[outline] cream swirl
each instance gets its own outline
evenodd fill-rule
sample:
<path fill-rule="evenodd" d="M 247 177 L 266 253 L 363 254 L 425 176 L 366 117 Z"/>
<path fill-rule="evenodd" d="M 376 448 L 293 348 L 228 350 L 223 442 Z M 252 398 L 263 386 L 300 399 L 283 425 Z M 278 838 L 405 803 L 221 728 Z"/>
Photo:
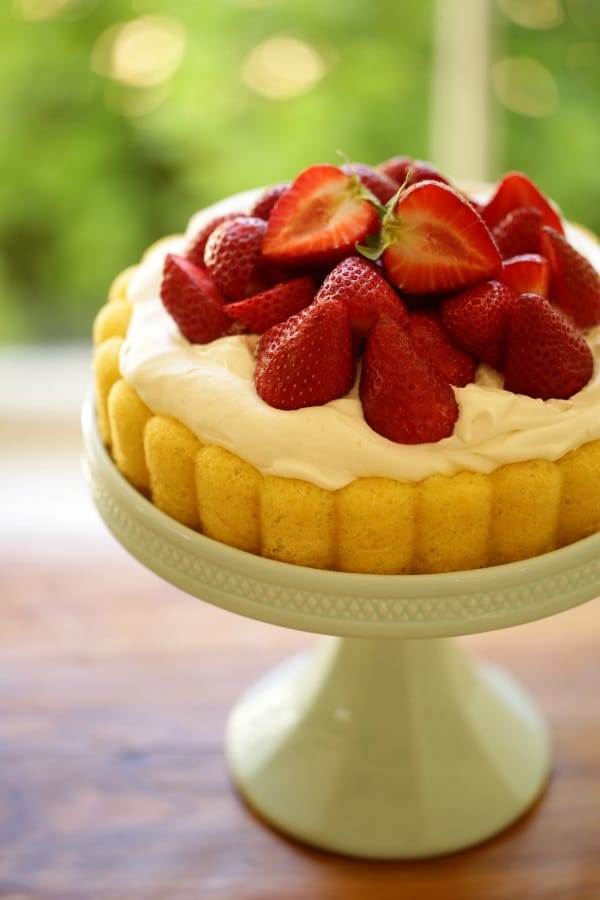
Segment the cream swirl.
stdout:
<path fill-rule="evenodd" d="M 399 445 L 377 434 L 365 422 L 358 394 L 358 380 L 348 395 L 322 406 L 282 412 L 267 405 L 256 393 L 253 379 L 256 336 L 245 335 L 227 336 L 206 345 L 193 345 L 183 338 L 160 301 L 160 283 L 165 255 L 169 252 L 181 253 L 201 226 L 211 218 L 224 212 L 249 210 L 259 190 L 233 196 L 193 216 L 185 235 L 162 241 L 147 253 L 129 283 L 128 295 L 134 307 L 131 323 L 121 353 L 121 373 L 155 414 L 170 415 L 184 423 L 202 442 L 220 445 L 252 463 L 262 473 L 303 479 L 329 489 L 337 489 L 361 476 L 380 476 L 403 480 L 418 480 L 435 473 L 450 475 L 464 469 L 487 473 L 504 464 L 534 458 L 553 460 L 589 441 L 600 438 L 600 325 L 586 334 L 594 356 L 594 374 L 589 384 L 568 400 L 540 400 L 502 390 L 502 376 L 488 367 L 480 365 L 475 382 L 455 391 L 460 411 L 453 435 L 435 443 Z M 574 226 L 568 226 L 568 239 L 600 269 L 600 248 L 591 235 Z"/>

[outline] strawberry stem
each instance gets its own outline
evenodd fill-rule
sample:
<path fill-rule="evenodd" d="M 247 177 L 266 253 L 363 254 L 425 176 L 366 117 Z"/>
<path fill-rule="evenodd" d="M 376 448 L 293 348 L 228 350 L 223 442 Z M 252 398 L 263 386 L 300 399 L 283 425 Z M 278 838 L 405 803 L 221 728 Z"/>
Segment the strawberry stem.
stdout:
<path fill-rule="evenodd" d="M 351 171 L 351 185 L 355 191 L 355 195 L 360 199 L 367 200 L 372 204 L 379 214 L 380 218 L 384 217 L 386 213 L 386 208 L 362 181 L 353 168 L 353 164 L 349 161 L 347 156 L 342 150 L 338 149 L 337 154 L 341 158 L 343 162 Z"/>
<path fill-rule="evenodd" d="M 356 244 L 356 250 L 364 257 L 372 261 L 377 261 L 381 256 L 388 245 L 383 236 L 383 231 L 381 230 L 376 234 L 370 234 L 366 236 L 364 244 Z"/>

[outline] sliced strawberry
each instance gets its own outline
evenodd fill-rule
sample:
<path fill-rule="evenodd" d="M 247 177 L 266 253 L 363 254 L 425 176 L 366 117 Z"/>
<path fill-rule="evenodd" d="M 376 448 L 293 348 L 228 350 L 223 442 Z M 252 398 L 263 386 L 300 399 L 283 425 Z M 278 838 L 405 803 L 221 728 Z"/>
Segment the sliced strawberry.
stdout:
<path fill-rule="evenodd" d="M 356 244 L 365 240 L 368 234 L 375 233 L 379 227 L 379 216 L 374 206 L 365 196 L 364 188 L 356 176 L 346 174 L 338 167 L 330 165 L 315 165 L 302 172 L 287 191 L 280 197 L 272 211 L 263 243 L 263 254 L 269 259 L 283 263 L 333 263 L 353 252 Z"/>
<path fill-rule="evenodd" d="M 512 257 L 503 261 L 502 272 L 499 278 L 518 294 L 525 293 L 535 293 L 545 298 L 549 298 L 550 282 L 550 266 L 547 258 L 539 254 L 524 254 Z"/>
<path fill-rule="evenodd" d="M 501 268 L 501 258 L 488 228 L 469 202 L 449 185 L 432 181 L 421 181 L 401 193 L 395 207 L 384 217 L 380 245 L 373 252 L 360 248 L 370 258 L 381 256 L 385 272 L 391 283 L 410 294 L 429 294 L 455 290 L 494 276 Z"/>
<path fill-rule="evenodd" d="M 553 308 L 548 301 L 534 294 L 522 294 L 511 308 L 508 323 L 504 369 L 504 386 L 506 390 L 542 399 L 567 399 L 582 389 L 592 377 L 594 363 L 592 352 L 581 332 L 561 313 Z"/>
<path fill-rule="evenodd" d="M 271 186 L 264 191 L 258 199 L 250 211 L 250 215 L 256 217 L 268 220 L 275 204 L 279 198 L 289 187 L 289 183 L 286 182 Z"/>
<path fill-rule="evenodd" d="M 396 322 L 384 318 L 377 321 L 371 331 L 365 347 L 359 390 L 365 419 L 373 430 L 392 441 L 404 444 L 434 442 L 451 435 L 458 415 L 458 407 L 452 388 L 436 367 L 418 353 L 404 327 Z"/>
<path fill-rule="evenodd" d="M 277 285 L 265 291 L 254 295 L 246 299 L 227 304 L 224 311 L 230 318 L 243 324 L 251 331 L 257 334 L 261 334 L 292 316 L 311 303 L 314 298 L 316 289 L 313 279 L 309 276 L 303 276 Z"/>
<path fill-rule="evenodd" d="M 207 240 L 204 257 L 204 264 L 222 293 L 229 299 L 239 300 L 268 287 L 273 283 L 266 275 L 267 264 L 262 255 L 262 243 L 268 224 L 262 219 L 256 217 L 238 216 L 223 222 L 212 232 Z"/>
<path fill-rule="evenodd" d="M 407 321 L 407 309 L 395 290 L 373 264 L 358 256 L 350 256 L 340 262 L 326 278 L 317 294 L 317 303 L 333 299 L 340 300 L 346 305 L 353 334 L 359 338 L 366 337 L 376 320 L 383 315 L 402 324 Z"/>
<path fill-rule="evenodd" d="M 477 366 L 474 358 L 459 348 L 442 326 L 438 312 L 433 310 L 414 311 L 409 315 L 408 330 L 412 344 L 416 351 L 436 367 L 450 384 L 461 388 L 474 380 Z"/>
<path fill-rule="evenodd" d="M 551 272 L 551 298 L 578 327 L 585 330 L 600 323 L 600 276 L 591 263 L 568 242 L 565 237 L 548 227 L 542 228 L 541 243 L 542 253 L 548 258 Z"/>
<path fill-rule="evenodd" d="M 207 272 L 183 257 L 168 253 L 165 262 L 160 293 L 164 307 L 177 324 L 182 335 L 192 343 L 208 343 L 230 332 L 232 323 L 224 311 L 225 301 Z"/>
<path fill-rule="evenodd" d="M 368 165 L 361 163 L 350 163 L 341 166 L 342 171 L 349 175 L 355 174 L 359 178 L 361 182 L 377 199 L 381 203 L 385 205 L 394 195 L 398 191 L 399 185 L 395 180 L 389 177 L 384 173 Z"/>
<path fill-rule="evenodd" d="M 517 296 L 513 290 L 503 283 L 496 281 L 488 281 L 443 299 L 440 305 L 440 315 L 443 326 L 459 347 L 467 353 L 499 370 L 504 357 L 504 349 L 510 308 L 517 300 Z"/>
<path fill-rule="evenodd" d="M 404 185 L 408 186 L 423 180 L 433 180 L 445 183 L 449 183 L 447 179 L 437 171 L 431 163 L 406 156 L 394 156 L 378 165 L 377 169 L 394 180 L 398 186 Z M 407 177 L 410 171 L 410 176 L 407 182 Z"/>
<path fill-rule="evenodd" d="M 559 212 L 532 181 L 520 172 L 508 172 L 497 185 L 495 193 L 482 210 L 482 217 L 490 228 L 494 228 L 509 212 L 521 207 L 535 207 L 542 212 L 543 219 L 542 224 L 551 226 L 563 234 L 563 228 Z"/>
<path fill-rule="evenodd" d="M 189 259 L 197 266 L 204 266 L 204 256 L 206 244 L 213 231 L 223 222 L 243 215 L 243 213 L 235 212 L 217 216 L 206 223 L 194 236 L 190 245 L 184 256 Z"/>
<path fill-rule="evenodd" d="M 334 301 L 313 304 L 264 333 L 258 344 L 256 357 L 255 384 L 258 395 L 272 407 L 288 410 L 325 404 L 346 394 L 352 386 L 355 378 L 355 363 L 352 344 L 352 337 L 346 309 L 342 302 Z"/>
<path fill-rule="evenodd" d="M 532 206 L 527 207 L 519 207 L 509 212 L 491 231 L 503 259 L 528 253 L 539 253 L 540 241 L 540 233 L 543 217 L 542 211 Z"/>

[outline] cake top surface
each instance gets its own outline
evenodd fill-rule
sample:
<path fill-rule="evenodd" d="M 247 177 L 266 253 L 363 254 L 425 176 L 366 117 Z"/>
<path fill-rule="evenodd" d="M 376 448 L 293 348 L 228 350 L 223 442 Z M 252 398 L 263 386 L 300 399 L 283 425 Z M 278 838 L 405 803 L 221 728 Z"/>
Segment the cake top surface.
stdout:
<path fill-rule="evenodd" d="M 203 442 L 220 445 L 243 457 L 264 473 L 300 478 L 333 490 L 360 476 L 380 476 L 415 481 L 432 474 L 453 474 L 461 470 L 488 472 L 504 464 L 534 458 L 555 459 L 586 442 L 600 438 L 600 325 L 585 330 L 585 341 L 593 357 L 593 373 L 584 387 L 565 399 L 543 399 L 504 389 L 502 375 L 490 365 L 479 362 L 473 381 L 452 388 L 458 414 L 448 437 L 416 444 L 399 443 L 375 431 L 366 421 L 360 395 L 361 363 L 348 391 L 326 403 L 291 409 L 277 409 L 258 395 L 255 383 L 256 350 L 261 338 L 250 332 L 226 334 L 202 344 L 186 340 L 161 300 L 161 286 L 167 255 L 183 256 L 204 227 L 218 216 L 251 211 L 265 189 L 238 194 L 192 216 L 185 234 L 167 239 L 150 249 L 134 273 L 127 291 L 133 306 L 132 320 L 121 353 L 121 372 L 154 413 L 170 415 L 185 423 Z M 568 223 L 564 228 L 570 244 L 600 271 L 600 248 L 592 235 Z"/>

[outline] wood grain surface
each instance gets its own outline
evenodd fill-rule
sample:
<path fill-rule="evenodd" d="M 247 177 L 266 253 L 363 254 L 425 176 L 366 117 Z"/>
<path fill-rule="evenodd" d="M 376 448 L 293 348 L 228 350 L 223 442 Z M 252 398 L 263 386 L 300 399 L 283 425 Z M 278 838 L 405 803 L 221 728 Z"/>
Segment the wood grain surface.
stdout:
<path fill-rule="evenodd" d="M 472 850 L 436 860 L 404 863 L 373 863 L 338 857 L 306 848 L 275 833 L 244 806 L 230 783 L 223 756 L 223 732 L 228 710 L 241 691 L 270 666 L 317 641 L 316 637 L 246 620 L 190 598 L 142 568 L 106 537 L 106 545 L 84 553 L 61 546 L 0 549 L 0 898 L 179 900 L 194 898 L 226 900 L 374 900 L 404 898 L 411 900 L 600 900 L 600 605 L 599 600 L 537 623 L 464 640 L 471 654 L 505 665 L 534 696 L 548 718 L 554 739 L 555 766 L 549 787 L 533 811 L 504 834 Z"/>

